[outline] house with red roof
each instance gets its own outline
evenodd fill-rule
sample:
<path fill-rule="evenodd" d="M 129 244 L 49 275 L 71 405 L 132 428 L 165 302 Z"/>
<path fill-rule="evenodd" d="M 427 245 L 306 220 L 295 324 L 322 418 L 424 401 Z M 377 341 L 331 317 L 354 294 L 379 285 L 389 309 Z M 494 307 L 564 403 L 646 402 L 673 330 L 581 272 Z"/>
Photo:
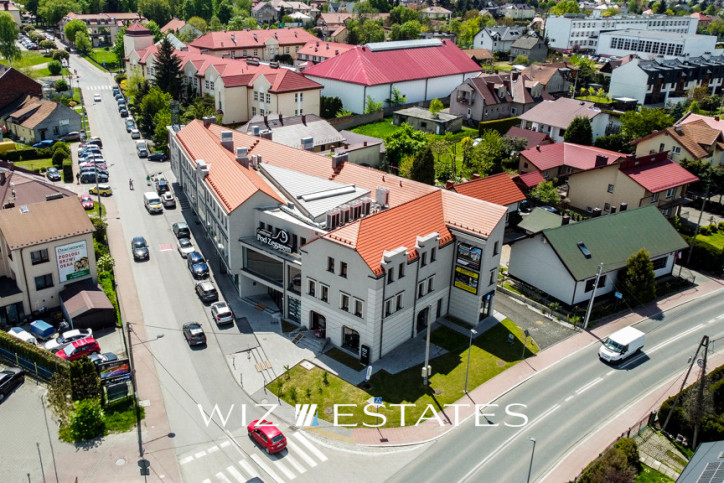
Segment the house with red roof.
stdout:
<path fill-rule="evenodd" d="M 345 110 L 363 114 L 368 97 L 385 105 L 395 89 L 405 96 L 408 103 L 421 102 L 448 97 L 456 86 L 479 73 L 481 68 L 453 43 L 446 40 L 434 39 L 372 43 L 356 47 L 304 71 L 306 77 L 324 86 L 323 95 L 329 97 L 340 97 Z"/>
<path fill-rule="evenodd" d="M 526 199 L 526 196 L 513 181 L 508 173 L 501 173 L 481 178 L 478 174 L 474 175 L 471 181 L 457 184 L 449 180 L 446 188 L 455 192 L 481 200 L 506 207 L 507 211 L 505 218 L 505 226 L 509 226 L 509 220 L 510 214 L 518 212 L 520 202 Z"/>
<path fill-rule="evenodd" d="M 541 133 L 523 129 L 517 126 L 512 126 L 505 135 L 505 137 L 512 138 L 521 138 L 527 140 L 526 149 L 541 145 L 553 144 L 552 138 L 545 133 Z"/>
<path fill-rule="evenodd" d="M 697 160 L 715 166 L 721 165 L 724 160 L 724 135 L 720 128 L 716 126 L 720 121 L 710 118 L 715 127 L 710 126 L 706 119 L 701 118 L 685 117 L 686 121 L 650 134 L 632 142 L 636 147 L 636 154 L 639 156 L 668 150 L 670 159 L 678 163 L 684 160 Z"/>
<path fill-rule="evenodd" d="M 425 331 L 438 318 L 449 315 L 472 325 L 493 313 L 497 278 L 504 231 L 505 207 L 349 162 L 346 152 L 329 157 L 278 143 L 263 137 L 225 129 L 209 118 L 169 129 L 171 167 L 227 273 L 231 276 L 240 295 L 264 306 L 278 317 L 313 331 L 366 365 L 395 350 L 399 345 Z"/>
<path fill-rule="evenodd" d="M 518 172 L 522 174 L 535 171 L 540 172 L 545 180 L 569 176 L 578 172 L 597 168 L 605 165 L 618 163 L 625 155 L 620 153 L 595 147 L 563 142 L 549 145 L 539 145 L 520 152 Z"/>
<path fill-rule="evenodd" d="M 227 56 L 234 58 L 252 58 L 268 62 L 278 60 L 278 56 L 289 55 L 294 60 L 299 50 L 307 43 L 318 39 L 301 28 L 283 28 L 280 29 L 229 31 L 210 32 L 198 38 L 189 44 L 190 48 L 199 49 L 201 52 L 220 57 Z"/>

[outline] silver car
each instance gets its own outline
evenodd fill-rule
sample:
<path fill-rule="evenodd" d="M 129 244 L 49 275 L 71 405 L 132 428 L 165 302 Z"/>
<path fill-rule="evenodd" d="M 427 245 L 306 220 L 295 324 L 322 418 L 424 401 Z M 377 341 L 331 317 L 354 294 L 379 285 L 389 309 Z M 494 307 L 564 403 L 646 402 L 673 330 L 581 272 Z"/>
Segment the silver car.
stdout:
<path fill-rule="evenodd" d="M 234 323 L 234 317 L 233 313 L 227 303 L 223 301 L 212 303 L 211 307 L 211 311 L 212 317 L 217 324 L 218 325 Z"/>

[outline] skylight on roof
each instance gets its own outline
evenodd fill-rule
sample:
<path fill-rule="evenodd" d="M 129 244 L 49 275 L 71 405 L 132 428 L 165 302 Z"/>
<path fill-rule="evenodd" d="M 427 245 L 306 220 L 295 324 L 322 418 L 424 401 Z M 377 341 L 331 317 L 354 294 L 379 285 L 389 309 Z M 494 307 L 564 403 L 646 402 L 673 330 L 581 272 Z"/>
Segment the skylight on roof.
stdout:
<path fill-rule="evenodd" d="M 577 243 L 577 245 L 579 249 L 582 253 L 586 259 L 590 259 L 592 256 L 591 252 L 589 251 L 584 242 L 581 241 Z"/>

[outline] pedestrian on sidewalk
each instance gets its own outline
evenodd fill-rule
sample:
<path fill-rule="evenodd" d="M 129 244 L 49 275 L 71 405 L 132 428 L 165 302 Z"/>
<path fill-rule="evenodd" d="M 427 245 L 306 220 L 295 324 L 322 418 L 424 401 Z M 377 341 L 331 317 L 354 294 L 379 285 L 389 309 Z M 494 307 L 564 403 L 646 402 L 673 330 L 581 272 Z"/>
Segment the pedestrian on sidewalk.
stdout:
<path fill-rule="evenodd" d="M 79 186 L 80 182 L 80 173 L 78 172 L 77 171 L 76 176 L 77 183 Z"/>

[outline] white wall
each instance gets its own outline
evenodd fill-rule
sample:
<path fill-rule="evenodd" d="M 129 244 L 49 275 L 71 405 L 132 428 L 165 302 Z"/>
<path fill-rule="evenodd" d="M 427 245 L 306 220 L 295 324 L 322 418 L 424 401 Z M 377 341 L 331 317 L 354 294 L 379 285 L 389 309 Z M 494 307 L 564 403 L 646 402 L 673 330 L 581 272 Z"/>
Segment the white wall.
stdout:
<path fill-rule="evenodd" d="M 637 53 L 643 58 L 649 58 L 655 54 L 625 49 L 611 47 L 611 42 L 612 38 L 636 39 L 640 43 L 646 41 L 657 42 L 665 44 L 683 45 L 683 50 L 679 56 L 665 54 L 664 58 L 671 59 L 678 57 L 688 55 L 692 57 L 697 57 L 706 54 L 713 54 L 715 50 L 716 40 L 716 36 L 704 35 L 697 35 L 689 37 L 684 37 L 679 34 L 673 35 L 671 39 L 665 39 L 655 37 L 638 36 L 614 31 L 602 33 L 600 35 L 596 52 L 599 55 L 617 56 L 622 57 L 632 53 Z"/>
<path fill-rule="evenodd" d="M 321 95 L 325 97 L 339 97 L 342 101 L 344 108 L 354 113 L 364 113 L 365 91 L 365 86 L 343 82 L 337 80 L 324 78 L 308 75 L 306 75 L 307 78 L 324 86 Z"/>
<path fill-rule="evenodd" d="M 613 70 L 610 82 L 609 93 L 612 98 L 621 97 L 628 97 L 635 98 L 639 104 L 644 104 L 647 88 L 648 76 L 643 70 L 639 68 L 639 60 L 635 59 Z"/>

